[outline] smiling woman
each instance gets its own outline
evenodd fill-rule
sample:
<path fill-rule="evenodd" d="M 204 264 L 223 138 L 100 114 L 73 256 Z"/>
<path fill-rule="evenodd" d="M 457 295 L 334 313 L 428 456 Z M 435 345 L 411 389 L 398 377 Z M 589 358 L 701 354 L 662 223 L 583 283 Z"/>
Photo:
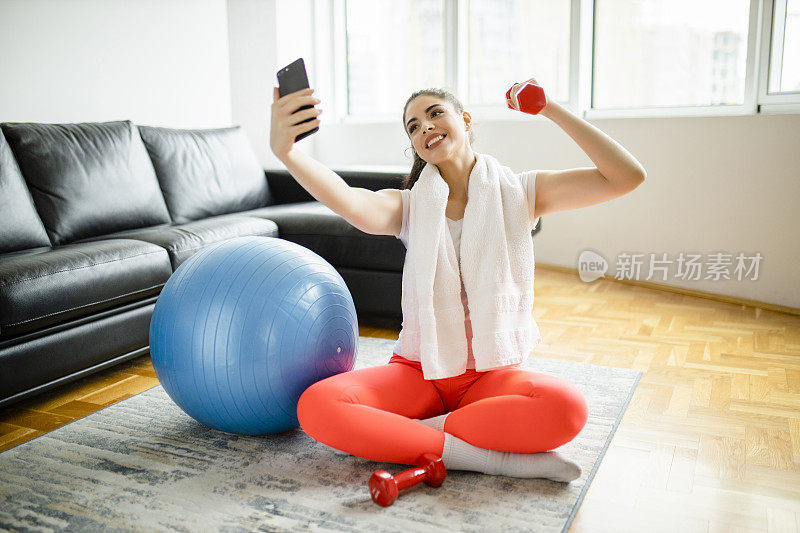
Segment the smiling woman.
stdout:
<path fill-rule="evenodd" d="M 423 453 L 433 453 L 449 468 L 520 477 L 542 477 L 567 483 L 581 476 L 580 464 L 551 450 L 573 439 L 587 422 L 588 408 L 582 393 L 565 379 L 551 379 L 518 367 L 542 339 L 532 314 L 534 257 L 530 232 L 537 223 L 532 198 L 537 198 L 537 170 L 517 174 L 487 154 L 474 153 L 471 117 L 453 93 L 432 87 L 412 93 L 404 106 L 402 123 L 414 152 L 414 164 L 400 189 L 371 190 L 350 187 L 326 167 L 290 149 L 282 157 L 293 176 L 357 228 L 369 234 L 394 235 L 406 245 L 401 302 L 404 325 L 392 358 L 387 364 L 326 378 L 309 387 L 298 401 L 298 418 L 305 433 L 326 445 L 369 460 L 414 464 Z M 597 169 L 578 169 L 546 174 L 539 185 L 551 191 L 549 208 L 586 205 L 625 193 L 621 185 L 643 180 L 636 161 L 609 138 L 557 105 L 547 105 L 540 111 L 570 134 L 608 174 L 608 178 Z M 281 133 L 287 109 L 301 102 L 277 99 L 272 106 L 275 134 Z M 458 393 L 444 404 L 439 387 Z M 499 267 L 489 257 L 511 258 Z M 478 196 L 468 200 L 469 185 Z M 498 411 L 512 414 L 500 421 Z M 465 312 L 456 313 L 459 298 Z"/>
<path fill-rule="evenodd" d="M 462 213 L 467 200 L 467 183 L 475 158 L 471 146 L 475 138 L 469 113 L 464 111 L 461 103 L 453 94 L 444 89 L 431 88 L 413 92 L 404 106 L 403 124 L 414 150 L 414 161 L 411 172 L 402 179 L 401 190 L 411 189 L 427 163 L 435 164 L 450 188 L 450 207 Z M 348 221 L 355 227 L 367 233 L 378 235 L 398 235 L 401 231 L 403 206 L 400 190 L 390 189 L 375 191 L 363 188 L 352 188 L 352 209 Z"/>
<path fill-rule="evenodd" d="M 471 147 L 475 139 L 474 132 L 471 126 L 471 117 L 457 98 L 447 90 L 436 88 L 428 88 L 413 93 L 406 102 L 403 114 L 403 123 L 414 152 L 414 161 L 411 171 L 403 180 L 401 189 L 411 189 L 418 179 L 423 168 L 429 162 L 440 167 L 443 179 L 455 190 L 457 195 L 466 196 L 466 180 L 468 172 L 464 176 L 464 167 L 475 162 Z M 451 165 L 460 155 L 463 164 Z M 436 142 L 436 138 L 441 135 L 442 139 Z"/>
<path fill-rule="evenodd" d="M 389 363 L 331 376 L 312 385 L 302 395 L 296 408 L 302 429 L 314 439 L 331 447 L 368 460 L 414 464 L 427 453 L 440 457 L 447 470 L 469 470 L 488 474 L 569 482 L 581 477 L 581 464 L 553 450 L 575 438 L 588 421 L 588 405 L 580 390 L 567 380 L 520 368 L 521 363 L 542 339 L 533 316 L 533 252 L 527 187 L 532 173 L 516 174 L 490 156 L 473 153 L 466 136 L 471 129 L 469 113 L 457 113 L 453 103 L 435 94 L 420 94 L 408 103 L 404 121 L 416 155 L 424 165 L 411 189 L 356 192 L 365 225 L 373 230 L 395 216 L 403 222 L 399 237 L 408 248 L 403 268 L 401 303 L 403 327 Z M 466 190 L 467 180 L 473 194 L 461 219 L 447 217 L 446 206 L 459 204 L 459 184 Z M 404 210 L 399 218 L 397 196 L 401 195 Z M 497 269 L 494 258 L 510 258 Z"/>

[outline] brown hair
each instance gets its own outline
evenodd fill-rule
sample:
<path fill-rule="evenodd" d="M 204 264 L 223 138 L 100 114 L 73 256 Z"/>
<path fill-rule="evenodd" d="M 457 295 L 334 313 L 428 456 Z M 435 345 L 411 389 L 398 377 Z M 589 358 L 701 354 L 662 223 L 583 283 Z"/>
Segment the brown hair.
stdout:
<path fill-rule="evenodd" d="M 410 102 L 419 96 L 424 95 L 429 95 L 438 97 L 446 101 L 451 103 L 456 112 L 459 116 L 463 116 L 463 107 L 460 101 L 450 92 L 445 89 L 435 88 L 429 88 L 414 92 L 408 99 L 404 107 L 402 119 L 404 121 L 407 108 Z M 414 152 L 414 162 L 411 170 L 409 174 L 403 178 L 400 189 L 411 189 L 418 179 L 427 162 L 423 160 L 412 146 L 410 147 Z M 475 141 L 474 131 L 471 127 L 468 133 L 468 138 L 471 144 Z M 405 124 L 403 124 L 404 129 L 405 131 Z"/>

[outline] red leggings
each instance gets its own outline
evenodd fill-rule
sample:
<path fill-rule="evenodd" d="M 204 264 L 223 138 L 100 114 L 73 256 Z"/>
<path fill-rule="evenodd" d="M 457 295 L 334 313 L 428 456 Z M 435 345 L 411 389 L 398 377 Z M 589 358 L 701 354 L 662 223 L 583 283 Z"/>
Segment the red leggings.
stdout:
<path fill-rule="evenodd" d="M 297 413 L 301 427 L 312 438 L 335 449 L 369 460 L 414 465 L 421 454 L 428 452 L 441 456 L 444 444 L 444 433 L 412 419 L 424 419 L 452 412 L 446 419 L 445 431 L 475 446 L 502 451 L 530 453 L 552 450 L 572 440 L 582 430 L 588 418 L 588 406 L 583 394 L 571 383 L 562 378 L 514 367 L 481 372 L 470 369 L 460 376 L 434 380 L 424 380 L 420 364 L 393 354 L 388 364 L 338 374 L 315 383 L 304 391 L 298 402 Z"/>

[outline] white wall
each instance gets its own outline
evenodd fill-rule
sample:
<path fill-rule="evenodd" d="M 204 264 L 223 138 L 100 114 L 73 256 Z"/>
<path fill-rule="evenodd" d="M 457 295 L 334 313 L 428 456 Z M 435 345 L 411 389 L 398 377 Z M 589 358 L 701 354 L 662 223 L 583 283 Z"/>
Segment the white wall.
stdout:
<path fill-rule="evenodd" d="M 264 168 L 283 168 L 282 164 L 272 153 L 268 143 L 271 123 L 271 106 L 273 102 L 273 88 L 278 86 L 277 71 L 300 57 L 305 58 L 310 86 L 315 87 L 316 75 L 313 61 L 309 61 L 313 54 L 310 32 L 313 17 L 310 0 L 286 0 L 282 2 L 271 0 L 228 0 L 231 93 L 232 103 L 232 119 L 235 124 L 241 124 L 246 131 L 257 156 Z M 317 134 L 305 138 L 297 144 L 297 148 L 308 153 L 313 153 Z M 293 17 L 286 17 L 286 9 L 291 9 Z M 284 20 L 283 24 L 278 25 L 276 20 Z"/>
<path fill-rule="evenodd" d="M 228 0 L 228 11 L 232 122 L 243 126 L 258 158 L 264 168 L 275 168 L 280 166 L 280 162 L 273 156 L 269 148 L 270 111 L 272 87 L 272 67 L 276 62 L 276 14 L 275 3 L 271 1 L 249 0 Z"/>
<path fill-rule="evenodd" d="M 218 127 L 231 125 L 231 109 L 226 0 L 1 0 L 0 5 L 0 122 L 84 122 L 128 119 L 140 124 L 174 127 Z"/>

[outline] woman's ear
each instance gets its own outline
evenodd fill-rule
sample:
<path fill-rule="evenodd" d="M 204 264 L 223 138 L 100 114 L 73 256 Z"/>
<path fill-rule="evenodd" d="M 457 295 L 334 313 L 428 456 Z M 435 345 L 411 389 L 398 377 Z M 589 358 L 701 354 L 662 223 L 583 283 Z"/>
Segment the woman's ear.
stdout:
<path fill-rule="evenodd" d="M 467 130 L 469 130 L 471 126 L 471 115 L 467 112 L 462 113 L 465 115 L 465 122 L 467 126 Z"/>

